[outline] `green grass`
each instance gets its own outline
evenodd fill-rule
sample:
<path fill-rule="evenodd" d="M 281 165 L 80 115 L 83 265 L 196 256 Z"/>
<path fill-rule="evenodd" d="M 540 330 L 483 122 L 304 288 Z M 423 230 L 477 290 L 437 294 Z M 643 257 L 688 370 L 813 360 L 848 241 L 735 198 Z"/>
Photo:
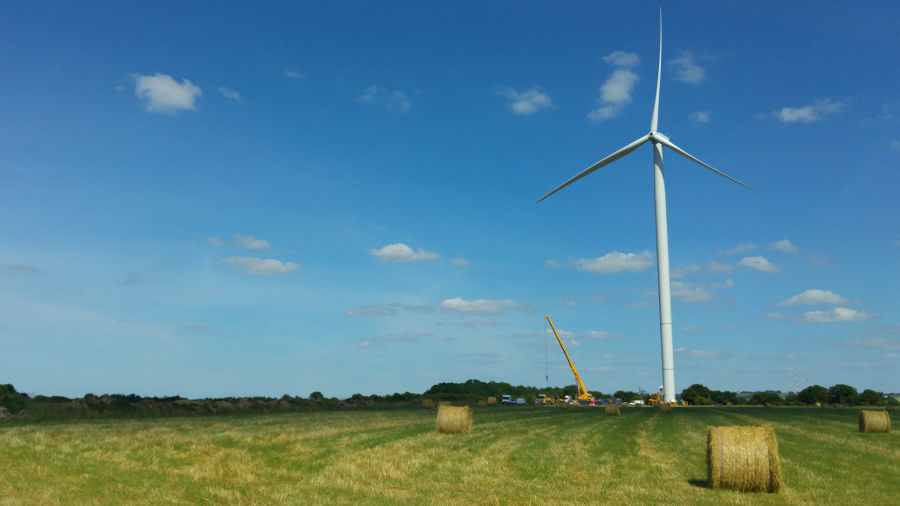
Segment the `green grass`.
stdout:
<path fill-rule="evenodd" d="M 435 410 L 356 411 L 0 425 L 0 504 L 221 503 L 285 504 L 322 503 L 557 504 L 595 503 L 746 504 L 884 504 L 900 502 L 900 437 L 896 434 L 866 434 L 857 432 L 857 410 L 838 412 L 806 408 L 677 408 L 668 414 L 649 408 L 623 409 L 620 417 L 605 416 L 603 409 L 509 408 L 475 408 L 473 432 L 467 435 L 442 435 L 435 432 Z M 705 439 L 707 425 L 753 425 L 772 423 L 779 441 L 784 490 L 780 494 L 746 493 L 706 489 Z"/>

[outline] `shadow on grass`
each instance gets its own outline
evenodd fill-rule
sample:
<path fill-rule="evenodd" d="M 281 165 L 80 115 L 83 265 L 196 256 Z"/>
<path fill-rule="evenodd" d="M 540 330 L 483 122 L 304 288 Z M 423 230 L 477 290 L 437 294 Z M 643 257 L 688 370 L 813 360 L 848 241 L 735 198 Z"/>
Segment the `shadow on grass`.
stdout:
<path fill-rule="evenodd" d="M 691 485 L 698 488 L 705 488 L 703 489 L 709 488 L 708 484 L 708 480 L 707 478 L 703 478 L 701 479 L 689 479 L 688 482 Z"/>

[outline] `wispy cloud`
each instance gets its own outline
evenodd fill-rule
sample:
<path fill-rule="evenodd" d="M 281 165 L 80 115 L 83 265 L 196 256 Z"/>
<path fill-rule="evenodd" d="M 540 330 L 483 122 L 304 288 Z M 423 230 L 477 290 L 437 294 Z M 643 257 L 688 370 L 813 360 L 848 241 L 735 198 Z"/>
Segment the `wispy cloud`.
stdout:
<path fill-rule="evenodd" d="M 203 95 L 202 90 L 187 79 L 182 79 L 181 85 L 168 75 L 157 73 L 153 75 L 136 75 L 132 76 L 135 81 L 135 93 L 138 98 L 145 102 L 145 110 L 154 113 L 174 113 L 180 110 L 195 110 L 195 100 Z"/>
<path fill-rule="evenodd" d="M 894 337 L 887 338 L 881 337 L 871 337 L 867 338 L 856 338 L 844 341 L 839 343 L 845 346 L 871 348 L 875 349 L 892 351 L 893 350 L 900 350 L 900 338 Z"/>
<path fill-rule="evenodd" d="M 704 265 L 690 265 L 688 266 L 675 268 L 671 270 L 671 277 L 677 279 L 684 278 L 689 276 L 707 273 L 720 274 L 725 274 L 734 271 L 732 266 L 721 262 L 711 261 Z"/>
<path fill-rule="evenodd" d="M 695 122 L 703 124 L 708 123 L 711 119 L 711 111 L 696 111 L 690 114 L 690 119 Z"/>
<path fill-rule="evenodd" d="M 253 250 L 268 249 L 272 248 L 268 241 L 256 238 L 252 236 L 243 236 L 236 234 L 233 237 L 233 243 L 238 246 Z"/>
<path fill-rule="evenodd" d="M 364 90 L 356 100 L 361 103 L 382 106 L 392 112 L 401 113 L 405 113 L 409 111 L 412 104 L 403 91 L 397 90 L 392 91 L 373 85 Z"/>
<path fill-rule="evenodd" d="M 285 70 L 284 72 L 284 76 L 288 78 L 295 79 L 302 79 L 306 77 L 305 74 L 296 71 L 290 70 Z"/>
<path fill-rule="evenodd" d="M 843 102 L 834 101 L 830 99 L 825 99 L 814 104 L 796 108 L 785 107 L 772 113 L 775 117 L 785 123 L 802 122 L 813 122 L 822 120 L 823 115 L 838 113 L 844 106 Z"/>
<path fill-rule="evenodd" d="M 603 331 L 583 331 L 578 334 L 579 338 L 584 339 L 604 339 L 602 340 L 611 339 L 623 339 L 626 337 L 624 335 L 615 333 L 611 333 Z"/>
<path fill-rule="evenodd" d="M 678 56 L 668 62 L 669 66 L 675 69 L 677 80 L 691 84 L 700 84 L 705 78 L 706 74 L 704 69 L 698 65 L 692 52 L 688 51 L 681 51 Z"/>
<path fill-rule="evenodd" d="M 520 93 L 514 89 L 507 87 L 498 87 L 497 93 L 509 100 L 507 108 L 515 114 L 520 115 L 530 115 L 535 113 L 542 109 L 547 109 L 553 107 L 553 103 L 551 98 L 539 88 L 535 87 L 530 88 Z"/>
<path fill-rule="evenodd" d="M 772 243 L 768 245 L 768 248 L 772 250 L 788 253 L 799 253 L 800 249 L 795 246 L 787 239 L 783 239 L 783 240 Z"/>
<path fill-rule="evenodd" d="M 422 249 L 415 251 L 407 245 L 402 243 L 384 245 L 382 248 L 370 250 L 369 254 L 383 261 L 392 262 L 413 262 L 437 260 L 440 256 L 436 253 L 426 251 Z"/>
<path fill-rule="evenodd" d="M 719 360 L 732 357 L 732 353 L 703 350 L 690 350 L 681 346 L 680 348 L 676 348 L 675 352 L 679 357 L 684 358 L 703 360 Z"/>
<path fill-rule="evenodd" d="M 221 239 L 216 237 L 207 237 L 203 239 L 210 244 L 214 246 L 219 247 L 224 246 L 225 242 Z"/>
<path fill-rule="evenodd" d="M 809 289 L 801 293 L 779 303 L 778 306 L 787 307 L 805 305 L 828 305 L 845 304 L 850 301 L 828 290 L 813 289 Z"/>
<path fill-rule="evenodd" d="M 25 275 L 38 274 L 42 272 L 38 269 L 24 264 L 13 264 L 9 265 L 5 265 L 4 268 L 5 272 L 9 275 Z"/>
<path fill-rule="evenodd" d="M 274 259 L 264 259 L 256 257 L 229 257 L 221 260 L 220 262 L 231 266 L 248 274 L 256 276 L 274 276 L 289 273 L 299 269 L 299 265 L 292 262 L 284 262 Z"/>
<path fill-rule="evenodd" d="M 729 279 L 724 283 L 714 283 L 709 285 L 705 285 L 675 281 L 671 281 L 671 295 L 677 299 L 690 304 L 701 304 L 712 301 L 716 294 L 710 290 L 732 288 L 734 285 L 733 280 Z"/>
<path fill-rule="evenodd" d="M 759 256 L 755 256 L 753 257 L 746 257 L 740 260 L 737 265 L 741 267 L 750 268 L 759 271 L 772 273 L 780 271 L 780 268 L 769 262 L 765 257 Z"/>
<path fill-rule="evenodd" d="M 740 254 L 744 254 L 757 249 L 757 245 L 752 243 L 741 243 L 733 248 L 718 253 L 721 254 L 727 255 Z"/>
<path fill-rule="evenodd" d="M 468 259 L 461 255 L 460 256 L 450 259 L 450 261 L 454 266 L 461 267 L 468 267 L 471 265 L 469 260 Z"/>
<path fill-rule="evenodd" d="M 343 314 L 349 316 L 358 316 L 366 318 L 377 318 L 381 317 L 394 316 L 398 314 L 400 310 L 408 311 L 420 314 L 428 314 L 434 312 L 434 308 L 430 306 L 415 305 L 400 303 L 391 303 L 382 305 L 369 305 L 356 307 L 346 310 Z"/>
<path fill-rule="evenodd" d="M 500 300 L 478 299 L 469 301 L 459 297 L 444 299 L 439 305 L 442 308 L 454 312 L 474 314 L 498 314 L 503 312 L 508 309 L 518 309 L 529 313 L 533 309 L 523 305 L 513 300 L 508 299 Z"/>
<path fill-rule="evenodd" d="M 622 253 L 614 251 L 601 257 L 590 259 L 570 259 L 565 262 L 558 262 L 551 260 L 546 260 L 546 267 L 551 268 L 573 267 L 578 270 L 590 272 L 597 274 L 612 274 L 625 271 L 630 272 L 640 272 L 645 270 L 651 266 L 653 262 L 652 254 L 648 251 L 644 251 L 639 253 Z"/>
<path fill-rule="evenodd" d="M 221 95 L 226 98 L 237 101 L 240 101 L 240 94 L 236 91 L 231 89 L 224 86 L 219 86 L 218 90 Z"/>
<path fill-rule="evenodd" d="M 482 319 L 474 320 L 464 320 L 456 322 L 455 324 L 462 327 L 471 328 L 478 328 L 483 327 L 496 326 L 500 324 L 494 320 L 487 318 Z"/>
<path fill-rule="evenodd" d="M 856 322 L 867 321 L 877 317 L 879 315 L 841 307 L 836 307 L 830 311 L 814 311 L 805 313 L 799 316 L 799 320 L 804 322 L 815 323 L 848 322 Z"/>
<path fill-rule="evenodd" d="M 639 63 L 640 59 L 638 55 L 621 51 L 616 51 L 604 57 L 604 61 L 620 68 L 615 69 L 599 89 L 600 96 L 597 100 L 598 108 L 588 113 L 588 119 L 595 122 L 601 122 L 616 117 L 626 105 L 632 101 L 631 95 L 635 84 L 640 77 L 630 69 Z"/>

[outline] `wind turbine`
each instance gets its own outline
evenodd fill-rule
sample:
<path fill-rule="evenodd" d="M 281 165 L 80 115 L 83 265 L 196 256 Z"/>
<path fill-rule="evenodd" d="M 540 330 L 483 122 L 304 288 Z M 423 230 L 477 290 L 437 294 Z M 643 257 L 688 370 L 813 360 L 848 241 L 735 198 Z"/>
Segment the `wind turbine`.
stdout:
<path fill-rule="evenodd" d="M 669 138 L 657 131 L 660 88 L 662 43 L 661 10 L 660 12 L 659 56 L 656 92 L 651 119 L 650 132 L 585 169 L 539 199 L 540 202 L 567 186 L 603 167 L 629 154 L 645 143 L 650 142 L 653 148 L 656 231 L 660 328 L 662 360 L 663 392 L 664 402 L 671 402 L 675 400 L 674 371 L 669 264 L 665 189 L 662 148 L 664 146 L 713 172 L 759 194 L 757 190 L 721 172 L 701 161 L 672 143 Z"/>

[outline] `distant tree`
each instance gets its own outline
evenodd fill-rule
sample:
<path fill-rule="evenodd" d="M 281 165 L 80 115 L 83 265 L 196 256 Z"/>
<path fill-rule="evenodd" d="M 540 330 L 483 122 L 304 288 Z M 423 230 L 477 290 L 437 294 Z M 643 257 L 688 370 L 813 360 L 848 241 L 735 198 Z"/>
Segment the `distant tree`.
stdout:
<path fill-rule="evenodd" d="M 896 406 L 900 405 L 900 400 L 894 397 L 888 397 L 887 401 L 887 405 L 892 406 Z"/>
<path fill-rule="evenodd" d="M 799 400 L 805 404 L 811 405 L 817 403 L 822 403 L 827 402 L 829 395 L 828 389 L 825 388 L 819 385 L 814 385 L 806 388 L 799 392 L 798 395 Z"/>
<path fill-rule="evenodd" d="M 315 391 L 310 394 L 309 398 L 312 400 L 320 401 L 325 399 L 325 397 L 322 393 L 318 391 Z"/>
<path fill-rule="evenodd" d="M 873 406 L 878 405 L 884 405 L 884 397 L 883 393 L 879 392 L 869 389 L 865 389 L 860 395 L 861 400 L 862 404 Z"/>
<path fill-rule="evenodd" d="M 621 399 L 625 403 L 631 402 L 637 400 L 641 400 L 642 398 L 639 394 L 632 391 L 625 391 L 619 390 L 614 393 L 613 397 Z"/>
<path fill-rule="evenodd" d="M 12 384 L 0 384 L 0 407 L 4 407 L 11 413 L 15 414 L 21 411 L 25 408 L 25 400 L 22 395 L 18 393 Z"/>
<path fill-rule="evenodd" d="M 856 389 L 851 386 L 843 384 L 836 384 L 829 388 L 828 392 L 829 396 L 829 401 L 834 404 L 855 405 L 860 403 L 860 397 Z"/>
<path fill-rule="evenodd" d="M 736 393 L 729 391 L 724 391 L 712 390 L 710 394 L 709 398 L 712 402 L 722 404 L 729 404 L 727 403 L 737 404 L 739 403 L 739 399 Z"/>
<path fill-rule="evenodd" d="M 711 390 L 702 384 L 694 384 L 682 391 L 682 399 L 691 404 L 698 404 L 698 399 L 702 396 L 705 400 L 710 401 Z"/>
<path fill-rule="evenodd" d="M 784 398 L 784 404 L 790 406 L 798 406 L 804 404 L 800 399 L 798 394 L 790 394 Z"/>
<path fill-rule="evenodd" d="M 757 392 L 753 394 L 750 400 L 750 404 L 757 405 L 763 405 L 767 404 L 776 405 L 781 405 L 783 401 L 780 395 L 776 393 L 772 392 Z"/>

